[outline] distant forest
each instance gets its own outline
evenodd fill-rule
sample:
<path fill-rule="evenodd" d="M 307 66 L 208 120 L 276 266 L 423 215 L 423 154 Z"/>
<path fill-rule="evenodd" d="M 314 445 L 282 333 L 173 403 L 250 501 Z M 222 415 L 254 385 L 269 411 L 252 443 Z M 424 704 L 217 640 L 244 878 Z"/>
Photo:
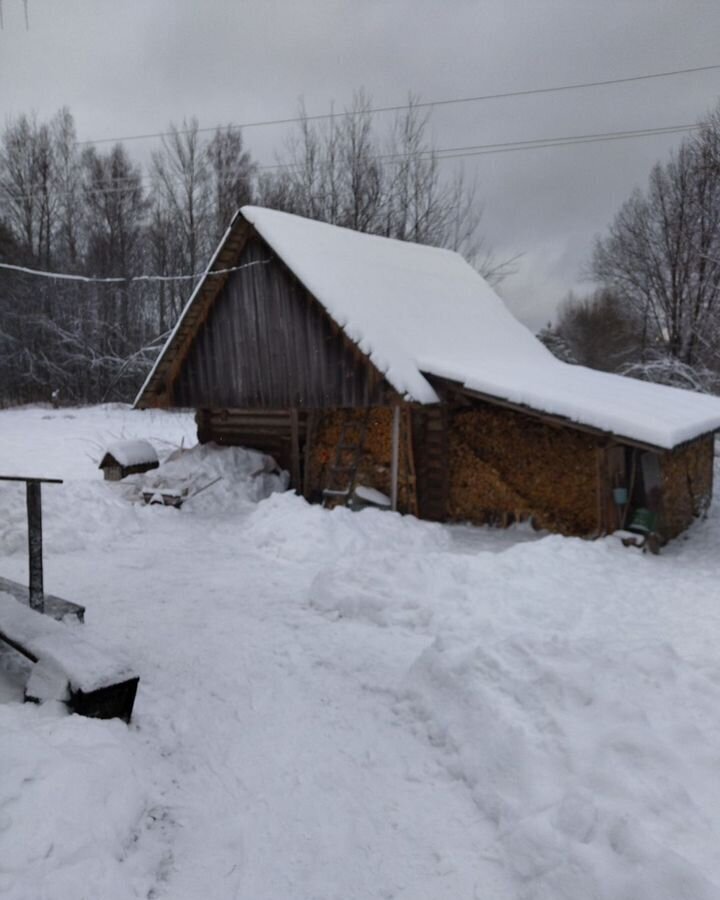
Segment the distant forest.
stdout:
<path fill-rule="evenodd" d="M 139 165 L 120 142 L 108 148 L 78 143 L 73 115 L 63 108 L 47 123 L 25 114 L 8 122 L 0 138 L 0 262 L 46 271 L 122 280 L 106 283 L 48 279 L 0 269 L 0 404 L 51 400 L 66 404 L 133 399 L 193 286 L 236 210 L 245 203 L 256 203 L 363 231 L 458 250 L 490 280 L 497 283 L 512 264 L 495 260 L 483 241 L 476 187 L 458 174 L 443 178 L 426 119 L 412 100 L 383 135 L 375 131 L 369 98 L 360 91 L 346 112 L 318 123 L 301 112 L 297 126 L 271 166 L 258 166 L 245 146 L 241 130 L 229 126 L 205 133 L 195 119 L 171 126 L 145 168 Z M 590 297 L 567 297 L 556 319 L 539 336 L 563 360 L 702 390 L 720 390 L 720 113 L 715 113 L 665 162 L 655 165 L 646 190 L 637 190 L 619 212 L 605 237 L 599 239 L 588 268 L 599 287 Z M 186 280 L 132 281 L 141 274 Z"/>

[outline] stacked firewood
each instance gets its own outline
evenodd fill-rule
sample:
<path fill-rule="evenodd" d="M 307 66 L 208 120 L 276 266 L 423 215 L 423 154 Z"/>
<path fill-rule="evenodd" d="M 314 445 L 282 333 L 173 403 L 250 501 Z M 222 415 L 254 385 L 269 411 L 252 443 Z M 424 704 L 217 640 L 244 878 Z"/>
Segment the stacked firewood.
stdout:
<path fill-rule="evenodd" d="M 662 525 L 663 537 L 668 538 L 674 537 L 688 526 L 694 518 L 704 514 L 709 506 L 712 492 L 714 453 L 714 439 L 710 436 L 701 441 L 695 442 L 663 456 L 662 467 L 663 489 L 663 502 Z"/>
<path fill-rule="evenodd" d="M 597 528 L 597 444 L 595 438 L 568 428 L 553 427 L 529 416 L 485 404 L 459 409 L 452 414 L 450 428 L 450 517 L 505 524 L 529 518 L 539 527 L 576 534 L 591 533 Z"/>
<path fill-rule="evenodd" d="M 392 427 L 393 410 L 386 407 L 375 407 L 371 410 L 355 483 L 374 488 L 390 497 L 391 491 Z M 366 417 L 365 409 L 344 409 L 323 413 L 318 419 L 312 440 L 310 466 L 312 491 L 321 491 L 327 483 L 329 469 L 335 461 L 336 450 L 346 423 L 352 423 L 354 427 L 345 433 L 345 442 L 352 442 L 357 440 Z M 409 483 L 407 416 L 402 416 L 401 421 L 399 455 L 398 506 L 402 512 L 412 508 L 412 489 Z"/>

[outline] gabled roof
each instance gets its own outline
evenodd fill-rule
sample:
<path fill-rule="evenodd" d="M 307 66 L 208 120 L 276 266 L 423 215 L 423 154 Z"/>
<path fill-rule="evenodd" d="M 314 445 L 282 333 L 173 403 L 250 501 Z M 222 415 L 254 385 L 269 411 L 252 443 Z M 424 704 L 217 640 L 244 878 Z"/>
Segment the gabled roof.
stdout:
<path fill-rule="evenodd" d="M 360 233 L 269 209 L 243 207 L 213 258 L 219 260 L 239 224 L 251 225 L 349 337 L 405 399 L 427 405 L 439 400 L 426 375 L 451 380 L 479 393 L 615 435 L 662 448 L 669 448 L 720 428 L 720 398 L 647 383 L 560 362 L 511 313 L 486 281 L 455 252 Z M 135 403 L 141 405 L 147 389 L 177 349 L 179 333 L 187 336 L 194 306 L 205 288 L 200 283 Z"/>

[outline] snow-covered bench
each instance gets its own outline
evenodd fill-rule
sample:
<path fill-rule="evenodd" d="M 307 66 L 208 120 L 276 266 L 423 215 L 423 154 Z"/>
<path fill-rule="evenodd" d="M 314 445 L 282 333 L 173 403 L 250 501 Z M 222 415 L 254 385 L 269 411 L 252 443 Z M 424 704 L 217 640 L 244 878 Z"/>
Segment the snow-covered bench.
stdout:
<path fill-rule="evenodd" d="M 71 710 L 79 714 L 99 718 L 119 718 L 129 722 L 139 680 L 127 663 L 113 658 L 106 647 L 91 641 L 80 625 L 56 620 L 27 606 L 8 593 L 0 590 L 0 639 L 34 663 L 25 691 L 27 699 L 36 701 L 55 700 L 66 702 Z"/>

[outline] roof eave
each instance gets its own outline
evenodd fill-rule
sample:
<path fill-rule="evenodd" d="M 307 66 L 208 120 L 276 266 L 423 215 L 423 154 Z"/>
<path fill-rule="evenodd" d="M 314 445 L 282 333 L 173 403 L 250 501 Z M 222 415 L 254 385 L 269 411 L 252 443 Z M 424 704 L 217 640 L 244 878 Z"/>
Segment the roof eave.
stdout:
<path fill-rule="evenodd" d="M 432 383 L 445 382 L 454 390 L 468 397 L 513 410 L 536 418 L 558 427 L 570 428 L 615 442 L 631 446 L 654 453 L 664 453 L 673 452 L 696 441 L 714 434 L 720 430 L 717 428 L 702 432 L 692 437 L 668 446 L 655 444 L 632 437 L 578 422 L 565 416 L 548 412 L 490 394 L 468 388 L 464 384 L 444 378 L 440 379 L 429 373 L 424 373 Z"/>

